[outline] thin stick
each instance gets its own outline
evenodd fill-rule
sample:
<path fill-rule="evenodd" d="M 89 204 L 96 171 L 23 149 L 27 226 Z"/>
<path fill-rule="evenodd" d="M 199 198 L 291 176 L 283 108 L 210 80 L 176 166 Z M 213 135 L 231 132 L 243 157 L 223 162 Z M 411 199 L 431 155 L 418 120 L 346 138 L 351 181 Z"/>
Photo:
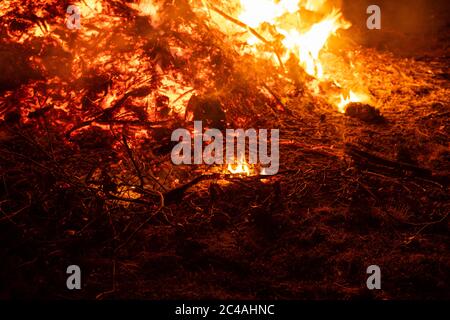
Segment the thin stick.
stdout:
<path fill-rule="evenodd" d="M 276 101 L 283 109 L 283 111 L 284 111 L 288 110 L 284 104 L 278 96 L 265 84 L 261 85 L 271 94 Z M 274 110 L 275 112 L 277 111 L 275 110 Z"/>
<path fill-rule="evenodd" d="M 133 153 L 129 146 L 127 142 L 127 139 L 125 134 L 123 134 L 122 137 L 123 143 L 126 149 L 127 153 L 129 157 L 138 176 L 140 183 L 140 187 L 143 188 L 144 186 L 144 181 L 143 176 L 133 156 Z"/>

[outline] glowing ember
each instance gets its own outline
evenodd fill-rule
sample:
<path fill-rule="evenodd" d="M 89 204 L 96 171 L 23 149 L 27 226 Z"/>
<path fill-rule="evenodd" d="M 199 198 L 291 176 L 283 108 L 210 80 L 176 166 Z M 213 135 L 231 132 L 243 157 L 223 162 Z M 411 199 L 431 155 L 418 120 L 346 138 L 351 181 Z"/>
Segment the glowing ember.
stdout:
<path fill-rule="evenodd" d="M 246 160 L 242 158 L 237 161 L 236 160 L 236 164 L 228 164 L 228 168 L 227 169 L 229 173 L 237 175 L 242 175 L 249 176 L 251 175 L 251 171 L 250 167 L 246 161 L 244 161 Z"/>
<path fill-rule="evenodd" d="M 86 19 L 92 18 L 101 13 L 102 13 L 103 9 L 102 1 L 98 0 L 83 0 L 85 1 L 80 1 L 74 4 L 80 9 L 81 16 Z"/>
<path fill-rule="evenodd" d="M 157 15 L 158 8 L 153 2 L 153 0 L 141 0 L 137 3 L 135 3 L 129 4 L 130 7 L 136 10 L 143 16 L 153 16 Z"/>
<path fill-rule="evenodd" d="M 340 98 L 340 102 L 338 104 L 338 108 L 341 113 L 345 113 L 345 108 L 349 103 L 356 102 L 361 102 L 368 103 L 371 99 L 366 95 L 362 93 L 356 93 L 351 90 L 350 91 L 348 97 L 343 97 L 345 96 L 341 94 Z"/>

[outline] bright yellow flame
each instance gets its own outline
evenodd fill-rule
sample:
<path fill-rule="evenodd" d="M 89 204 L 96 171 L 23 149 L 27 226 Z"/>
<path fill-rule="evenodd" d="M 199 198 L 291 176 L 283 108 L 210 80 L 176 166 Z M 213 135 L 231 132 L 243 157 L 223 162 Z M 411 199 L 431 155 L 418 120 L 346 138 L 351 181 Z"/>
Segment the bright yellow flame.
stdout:
<path fill-rule="evenodd" d="M 84 1 L 79 1 L 76 5 L 80 10 L 81 17 L 84 19 L 89 19 L 94 17 L 102 13 L 103 9 L 102 1 L 100 0 L 82 0 Z"/>
<path fill-rule="evenodd" d="M 368 103 L 371 99 L 366 95 L 362 93 L 356 93 L 351 90 L 350 91 L 348 97 L 344 97 L 341 93 L 340 100 L 338 104 L 338 108 L 341 113 L 345 113 L 345 107 L 350 103 L 355 102 Z"/>
<path fill-rule="evenodd" d="M 306 32 L 302 34 L 297 30 L 293 28 L 286 32 L 285 30 L 279 29 L 279 32 L 284 35 L 283 45 L 298 57 L 302 66 L 307 73 L 320 79 L 323 79 L 323 68 L 319 58 L 320 51 L 325 47 L 328 40 L 331 35 L 335 34 L 338 29 L 344 28 L 348 28 L 349 24 L 342 20 L 342 13 L 336 10 L 320 22 L 315 24 Z"/>
<path fill-rule="evenodd" d="M 158 7 L 153 3 L 153 0 L 139 0 L 138 3 L 133 3 L 129 5 L 132 8 L 138 11 L 141 15 L 146 16 L 156 16 L 158 11 Z"/>
<path fill-rule="evenodd" d="M 240 0 L 242 11 L 238 18 L 247 25 L 253 28 L 261 27 L 265 23 L 272 25 L 278 33 L 284 36 L 282 43 L 286 50 L 282 58 L 285 63 L 289 58 L 292 53 L 299 59 L 300 63 L 307 73 L 319 79 L 323 79 L 323 68 L 319 56 L 322 50 L 326 46 L 328 39 L 340 29 L 348 29 L 351 25 L 349 22 L 345 21 L 342 14 L 338 9 L 334 9 L 320 21 L 307 28 L 304 25 L 301 14 L 300 7 L 301 1 L 295 0 Z M 309 0 L 302 6 L 311 11 L 316 11 L 322 8 L 325 2 L 324 0 Z M 253 35 L 249 35 L 247 42 L 251 47 L 260 41 Z"/>
<path fill-rule="evenodd" d="M 241 10 L 238 19 L 255 29 L 267 39 L 271 39 L 272 32 L 268 32 L 267 24 L 274 31 L 284 37 L 281 41 L 284 51 L 279 58 L 285 63 L 289 60 L 292 54 L 298 58 L 300 64 L 307 74 L 317 78 L 308 85 L 314 92 L 320 94 L 319 83 L 330 78 L 329 74 L 324 74 L 324 63 L 321 59 L 321 53 L 326 47 L 331 36 L 336 34 L 338 30 L 350 28 L 351 24 L 345 20 L 341 11 L 328 5 L 326 0 L 240 0 Z M 340 112 L 344 112 L 345 106 L 351 102 L 369 102 L 370 98 L 364 94 L 351 91 L 348 97 L 341 96 L 334 100 Z M 245 39 L 252 52 L 261 58 L 279 59 L 269 54 L 263 50 L 259 51 L 258 45 L 261 44 L 261 40 L 253 34 L 249 33 Z M 311 14 L 304 15 L 304 9 L 315 12 L 316 21 L 311 21 Z"/>
<path fill-rule="evenodd" d="M 265 22 L 275 24 L 276 19 L 280 17 L 286 13 L 293 13 L 299 10 L 298 0 L 282 0 L 278 1 L 268 0 L 241 0 L 242 11 L 239 17 L 241 21 L 254 28 Z"/>
<path fill-rule="evenodd" d="M 306 0 L 306 2 L 304 6 L 307 10 L 313 11 L 317 11 L 324 6 L 324 5 L 327 0 Z"/>
<path fill-rule="evenodd" d="M 228 171 L 232 174 L 244 175 L 249 176 L 251 175 L 251 171 L 250 167 L 247 163 L 244 158 L 241 157 L 235 164 L 228 164 Z"/>
<path fill-rule="evenodd" d="M 35 25 L 32 31 L 33 35 L 36 37 L 44 37 L 48 32 L 44 27 L 39 25 Z M 49 27 L 46 23 L 46 27 L 49 28 Z"/>

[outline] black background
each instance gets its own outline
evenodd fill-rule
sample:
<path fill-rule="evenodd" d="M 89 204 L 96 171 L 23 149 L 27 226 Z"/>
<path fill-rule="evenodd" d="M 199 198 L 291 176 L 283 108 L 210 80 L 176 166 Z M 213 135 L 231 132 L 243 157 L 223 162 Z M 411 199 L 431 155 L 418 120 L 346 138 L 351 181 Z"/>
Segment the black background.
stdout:
<path fill-rule="evenodd" d="M 414 56 L 425 53 L 439 56 L 446 53 L 449 43 L 449 31 L 450 23 L 448 18 L 450 13 L 450 1 L 445 0 L 343 0 L 343 6 L 344 16 L 353 24 L 352 28 L 346 32 L 356 41 L 368 47 L 374 47 L 378 49 L 385 49 L 401 55 Z M 380 6 L 382 17 L 382 30 L 368 30 L 366 26 L 366 21 L 369 16 L 366 12 L 367 7 L 372 4 Z"/>

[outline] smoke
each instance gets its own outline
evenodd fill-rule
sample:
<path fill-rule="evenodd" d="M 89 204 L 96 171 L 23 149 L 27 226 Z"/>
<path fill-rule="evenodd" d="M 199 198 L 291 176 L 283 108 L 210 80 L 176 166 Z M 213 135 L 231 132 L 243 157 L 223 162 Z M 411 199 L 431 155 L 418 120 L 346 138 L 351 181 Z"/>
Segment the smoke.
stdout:
<path fill-rule="evenodd" d="M 447 36 L 449 32 L 448 17 L 450 9 L 450 2 L 447 0 L 435 0 L 431 1 L 425 0 L 343 0 L 343 10 L 346 18 L 352 22 L 353 28 L 348 32 L 353 32 L 352 35 L 356 41 L 364 45 L 381 49 L 386 49 L 398 53 L 408 55 L 419 54 L 423 52 L 428 51 L 435 47 L 442 46 L 442 42 L 448 42 Z M 382 15 L 382 29 L 378 31 L 369 30 L 365 27 L 368 16 L 366 12 L 367 7 L 374 4 L 380 6 Z"/>

